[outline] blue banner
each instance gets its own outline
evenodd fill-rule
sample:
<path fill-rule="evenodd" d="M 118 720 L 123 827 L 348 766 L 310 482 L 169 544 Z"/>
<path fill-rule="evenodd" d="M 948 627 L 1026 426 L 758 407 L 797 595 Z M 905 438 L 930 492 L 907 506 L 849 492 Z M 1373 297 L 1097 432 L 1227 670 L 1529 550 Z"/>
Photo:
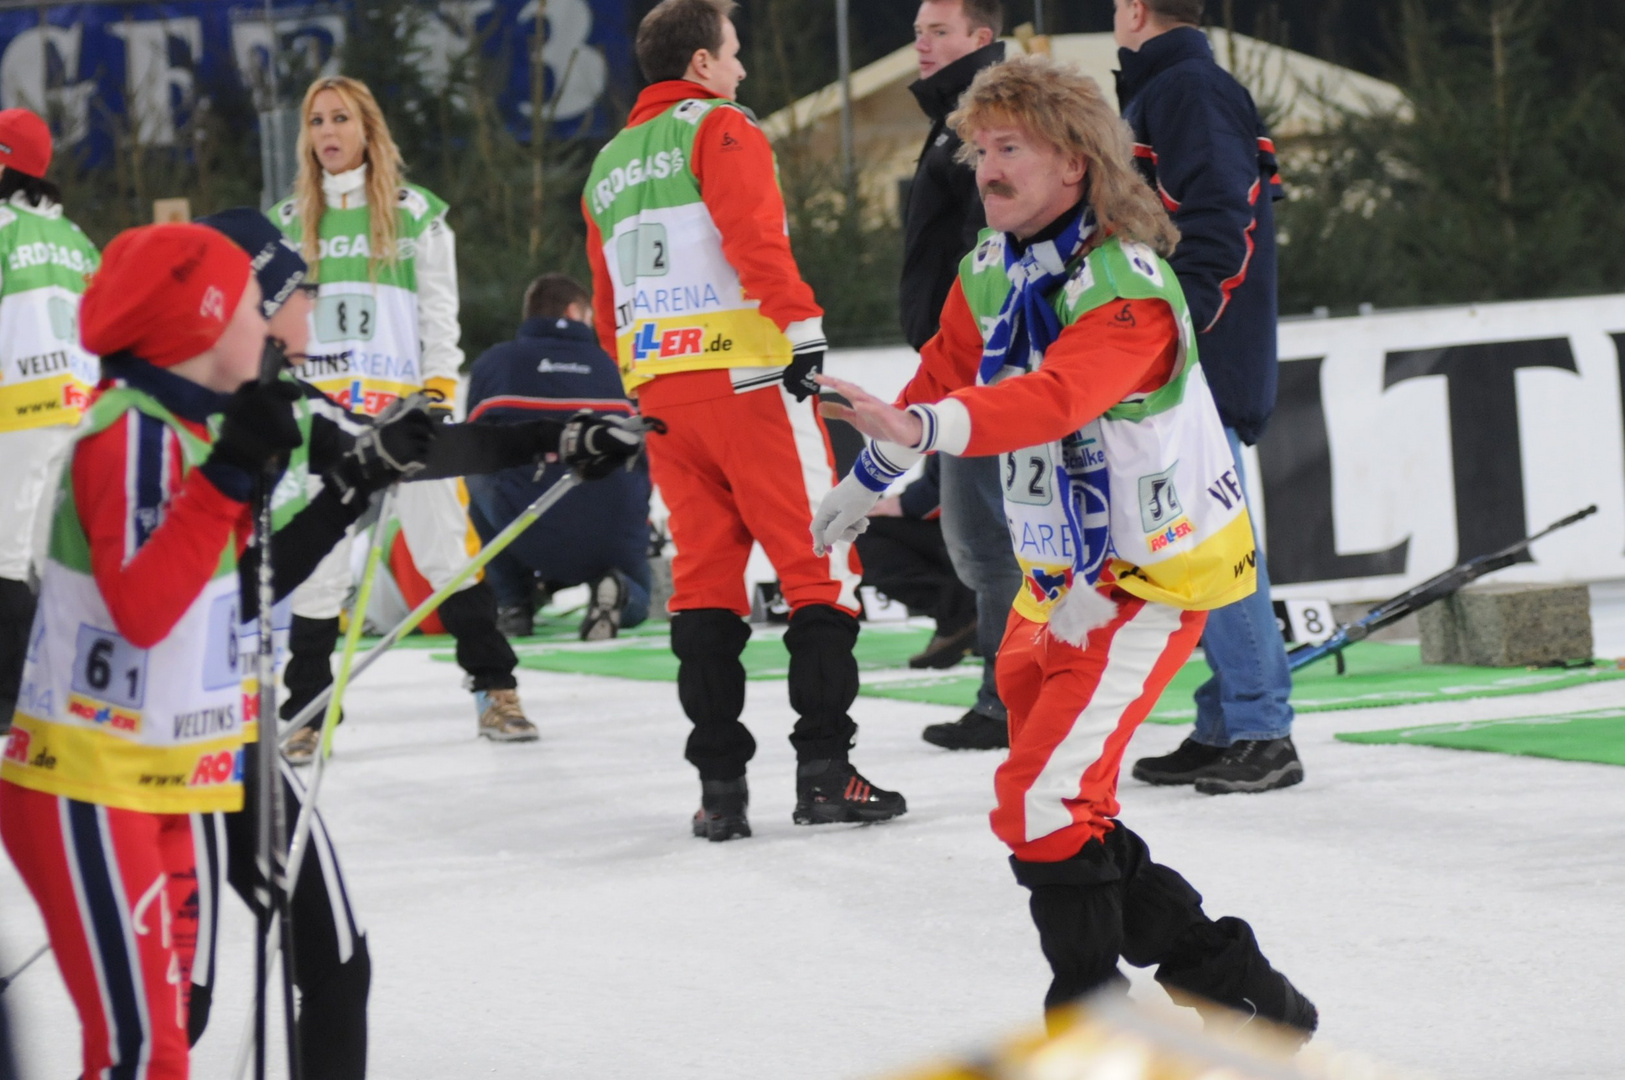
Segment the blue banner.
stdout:
<path fill-rule="evenodd" d="M 282 72 L 336 74 L 350 25 L 351 2 L 274 4 L 269 23 L 259 0 L 191 0 L 187 2 L 135 4 L 87 3 L 0 10 L 0 107 L 26 107 L 49 117 L 60 147 L 77 147 L 92 161 L 106 158 L 117 131 L 149 147 L 181 147 L 191 135 L 199 109 L 224 90 L 246 88 L 260 109 L 268 107 L 269 61 L 274 50 Z M 541 60 L 545 70 L 543 116 L 552 120 L 554 137 L 609 134 L 614 104 L 629 105 L 634 86 L 627 0 L 546 0 Z M 448 87 L 450 73 L 478 58 L 502 88 L 496 103 L 505 122 L 520 138 L 529 140 L 533 95 L 531 60 L 539 6 L 537 0 L 441 0 L 412 7 L 406 51 L 433 90 Z M 303 89 L 284 74 L 279 104 L 296 106 Z"/>

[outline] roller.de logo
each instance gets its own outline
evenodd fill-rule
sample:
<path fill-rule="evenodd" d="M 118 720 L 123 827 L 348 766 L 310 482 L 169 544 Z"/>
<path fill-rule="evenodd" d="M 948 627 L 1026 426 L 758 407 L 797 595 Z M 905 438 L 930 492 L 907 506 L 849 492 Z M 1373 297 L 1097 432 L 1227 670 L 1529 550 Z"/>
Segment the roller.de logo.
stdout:
<path fill-rule="evenodd" d="M 241 752 L 225 750 L 200 756 L 188 783 L 189 787 L 200 787 L 217 786 L 241 780 Z"/>

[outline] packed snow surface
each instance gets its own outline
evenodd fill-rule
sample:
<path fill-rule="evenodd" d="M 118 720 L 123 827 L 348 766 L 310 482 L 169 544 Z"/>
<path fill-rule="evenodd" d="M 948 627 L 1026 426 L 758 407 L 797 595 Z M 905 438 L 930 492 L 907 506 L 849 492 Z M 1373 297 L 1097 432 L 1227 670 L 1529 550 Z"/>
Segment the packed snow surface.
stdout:
<path fill-rule="evenodd" d="M 986 820 L 997 754 L 941 752 L 919 740 L 921 726 L 956 715 L 947 708 L 860 697 L 858 765 L 872 781 L 908 795 L 909 815 L 880 827 L 792 827 L 793 759 L 785 737 L 792 719 L 781 683 L 751 682 L 746 718 L 762 746 L 751 770 L 753 839 L 711 846 L 688 835 L 699 787 L 681 755 L 687 728 L 671 685 L 520 671 L 522 699 L 544 736 L 537 744 L 499 746 L 480 740 L 458 669 L 406 649 L 387 657 L 354 686 L 321 802 L 372 945 L 371 1077 L 768 1078 L 787 1080 L 876 1077 L 951 1050 L 974 1047 L 1036 1020 L 1048 976 L 1025 905 Z M 1294 731 L 1308 779 L 1291 791 L 1215 798 L 1123 780 L 1123 819 L 1203 892 L 1209 912 L 1250 919 L 1268 955 L 1320 1006 L 1323 1040 L 1443 1077 L 1471 1080 L 1625 1077 L 1624 996 L 1625 774 L 1619 768 L 1415 747 L 1339 744 L 1333 732 L 1615 705 L 1617 683 L 1510 699 L 1305 715 Z M 23 1045 L 24 1077 L 64 1079 L 77 1072 L 77 1021 L 49 958 L 4 995 Z M 246 908 L 226 894 L 216 1015 L 193 1057 L 194 1077 L 227 1077 L 248 1006 L 253 954 Z M 0 971 L 7 971 L 44 938 L 36 910 L 7 861 L 0 860 Z M 1128 757 L 1171 750 L 1184 729 L 1146 726 Z M 1134 972 L 1137 998 L 1167 1001 L 1145 972 Z"/>

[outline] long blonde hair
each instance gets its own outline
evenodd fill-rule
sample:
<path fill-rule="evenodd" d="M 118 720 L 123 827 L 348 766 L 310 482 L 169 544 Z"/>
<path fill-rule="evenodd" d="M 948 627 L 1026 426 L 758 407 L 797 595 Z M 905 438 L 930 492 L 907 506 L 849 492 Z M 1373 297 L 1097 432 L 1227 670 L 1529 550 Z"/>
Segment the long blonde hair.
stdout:
<path fill-rule="evenodd" d="M 1103 231 L 1148 245 L 1165 258 L 1171 254 L 1181 236 L 1157 196 L 1133 166 L 1133 134 L 1109 105 L 1095 80 L 1044 55 L 1027 55 L 986 68 L 978 73 L 947 121 L 964 144 L 958 154 L 962 162 L 975 165 L 973 138 L 976 131 L 1002 125 L 1016 126 L 1068 156 L 1077 155 L 1085 160 L 1084 193 Z"/>
<path fill-rule="evenodd" d="M 369 213 L 369 276 L 375 276 L 379 260 L 393 263 L 397 259 L 399 226 L 397 210 L 401 180 L 405 167 L 378 103 L 365 82 L 339 75 L 319 78 L 308 87 L 301 106 L 301 123 L 297 146 L 299 168 L 295 185 L 296 206 L 301 222 L 301 250 L 314 278 L 319 272 L 319 225 L 326 206 L 321 181 L 324 171 L 315 154 L 310 135 L 310 119 L 317 94 L 331 89 L 363 127 L 363 162 L 367 165 L 366 194 Z"/>

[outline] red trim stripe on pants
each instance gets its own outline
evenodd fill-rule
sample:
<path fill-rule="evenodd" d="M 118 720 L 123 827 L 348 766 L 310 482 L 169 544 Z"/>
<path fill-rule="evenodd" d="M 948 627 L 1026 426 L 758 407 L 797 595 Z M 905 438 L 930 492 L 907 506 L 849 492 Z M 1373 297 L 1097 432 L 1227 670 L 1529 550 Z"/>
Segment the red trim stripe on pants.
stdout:
<path fill-rule="evenodd" d="M 1022 860 L 1043 863 L 1071 858 L 1090 840 L 1107 834 L 1120 808 L 1115 794 L 1122 758 L 1128 742 L 1198 643 L 1207 614 L 1150 603 L 1117 591 L 1118 614 L 1109 624 L 1090 632 L 1081 650 L 1048 634 L 1047 626 L 1012 613 L 999 651 L 996 670 L 999 695 L 1009 711 L 1010 753 L 995 775 L 997 804 L 990 817 L 994 833 Z"/>
<path fill-rule="evenodd" d="M 191 966 L 198 925 L 198 893 L 191 822 L 187 814 L 165 815 L 117 809 L 46 794 L 0 781 L 0 838 L 41 910 L 55 958 L 82 1021 L 84 1076 L 103 1080 L 185 1080 L 188 1074 L 187 1013 Z"/>

